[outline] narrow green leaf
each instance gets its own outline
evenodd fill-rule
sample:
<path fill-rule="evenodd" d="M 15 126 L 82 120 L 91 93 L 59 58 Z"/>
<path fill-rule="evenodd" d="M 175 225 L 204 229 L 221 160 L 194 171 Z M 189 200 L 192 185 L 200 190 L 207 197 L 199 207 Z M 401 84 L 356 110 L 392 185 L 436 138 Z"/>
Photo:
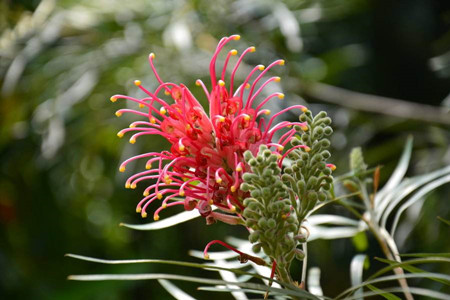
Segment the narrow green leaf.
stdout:
<path fill-rule="evenodd" d="M 441 293 L 430 289 L 418 288 L 414 287 L 410 287 L 408 291 L 412 294 L 418 295 L 425 296 L 429 299 L 449 300 L 449 298 L 448 294 Z M 378 291 L 366 292 L 361 296 L 365 297 L 369 297 L 387 293 L 402 293 L 403 289 L 399 287 L 395 287 L 393 288 L 389 288 Z M 354 296 L 350 297 L 344 299 L 346 300 L 351 300 L 358 299 Z"/>
<path fill-rule="evenodd" d="M 369 284 L 369 285 L 366 286 L 371 290 L 379 293 L 378 295 L 383 297 L 384 298 L 390 300 L 400 300 L 402 299 L 398 297 L 393 294 L 377 288 L 374 286 Z"/>
<path fill-rule="evenodd" d="M 399 262 L 394 261 L 376 257 L 375 259 L 379 260 L 380 261 L 386 260 L 390 265 L 386 267 L 383 268 L 374 274 L 369 277 L 368 279 L 372 279 L 377 277 L 398 267 L 402 268 L 407 265 L 421 264 L 428 263 L 439 263 L 443 262 L 450 263 L 450 259 L 449 258 L 441 257 L 432 257 L 424 258 L 412 259 L 407 261 Z"/>
<path fill-rule="evenodd" d="M 436 218 L 441 221 L 447 225 L 450 226 L 450 220 L 447 220 L 439 216 Z"/>
<path fill-rule="evenodd" d="M 426 257 L 424 258 L 431 257 L 445 257 L 450 258 L 450 253 L 408 253 L 406 254 L 400 254 L 401 257 Z"/>

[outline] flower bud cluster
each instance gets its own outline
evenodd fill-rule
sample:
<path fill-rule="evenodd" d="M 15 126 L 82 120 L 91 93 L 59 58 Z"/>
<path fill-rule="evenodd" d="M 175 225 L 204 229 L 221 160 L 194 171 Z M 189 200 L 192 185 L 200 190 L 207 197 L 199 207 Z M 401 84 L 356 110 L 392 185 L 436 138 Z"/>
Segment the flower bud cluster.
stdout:
<path fill-rule="evenodd" d="M 256 157 L 249 151 L 244 152 L 244 158 L 252 171 L 243 175 L 244 183 L 241 184 L 241 189 L 246 192 L 249 192 L 250 196 L 244 200 L 244 216 L 246 219 L 246 226 L 252 229 L 253 232 L 249 235 L 249 241 L 254 244 L 253 249 L 257 254 L 262 249 L 272 260 L 276 260 L 278 265 L 278 270 L 287 270 L 292 260 L 298 252 L 296 248 L 298 241 L 294 238 L 300 228 L 295 212 L 292 208 L 292 202 L 289 195 L 289 188 L 285 185 L 281 179 L 281 169 L 278 164 L 279 156 L 268 149 L 266 145 L 261 145 L 258 153 Z"/>
<path fill-rule="evenodd" d="M 316 116 L 313 116 L 310 110 L 306 110 L 299 118 L 301 122 L 307 123 L 307 130 L 304 128 L 296 128 L 299 135 L 291 139 L 291 144 L 294 148 L 298 147 L 289 153 L 287 157 L 291 160 L 290 166 L 284 168 L 283 172 L 282 179 L 289 187 L 290 191 L 294 193 L 297 201 L 293 201 L 294 208 L 296 209 L 298 219 L 300 223 L 315 206 L 318 201 L 325 201 L 329 196 L 329 192 L 331 188 L 333 180 L 331 174 L 336 167 L 332 164 L 327 164 L 326 160 L 330 158 L 331 154 L 328 150 L 330 146 L 330 140 L 326 137 L 331 135 L 333 131 L 330 126 L 331 120 L 324 111 L 319 112 Z M 299 145 L 305 146 L 300 148 Z"/>

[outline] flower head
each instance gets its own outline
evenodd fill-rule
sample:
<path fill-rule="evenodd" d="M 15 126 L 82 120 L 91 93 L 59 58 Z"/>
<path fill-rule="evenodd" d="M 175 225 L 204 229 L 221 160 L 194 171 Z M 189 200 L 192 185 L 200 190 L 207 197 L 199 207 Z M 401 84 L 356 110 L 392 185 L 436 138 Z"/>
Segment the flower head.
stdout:
<path fill-rule="evenodd" d="M 136 102 L 144 110 L 121 109 L 116 112 L 117 116 L 130 113 L 144 117 L 146 121 L 137 121 L 118 133 L 119 138 L 128 132 L 134 132 L 129 141 L 134 144 L 137 138 L 146 135 L 159 135 L 165 138 L 171 145 L 170 151 L 144 153 L 125 160 L 120 167 L 120 171 L 124 171 L 129 162 L 140 159 L 146 159 L 146 171 L 132 175 L 126 182 L 126 188 L 135 188 L 139 182 L 150 180 L 152 182 L 145 190 L 143 199 L 138 203 L 136 211 L 146 218 L 148 205 L 157 200 L 162 200 L 162 204 L 154 213 L 154 220 L 159 219 L 159 213 L 165 208 L 182 204 L 186 210 L 197 209 L 209 224 L 218 220 L 232 224 L 241 223 L 240 213 L 244 210 L 243 201 L 248 195 L 239 188 L 242 181 L 242 174 L 250 169 L 244 159 L 244 152 L 248 150 L 255 155 L 258 151 L 259 146 L 264 144 L 283 160 L 282 150 L 294 135 L 296 131 L 290 127 L 297 125 L 307 131 L 306 123 L 285 121 L 273 124 L 276 117 L 291 109 L 307 110 L 303 105 L 291 106 L 276 113 L 267 121 L 260 116 L 271 114 L 264 106 L 271 99 L 284 99 L 284 93 L 274 93 L 265 98 L 261 96 L 263 89 L 272 82 L 280 82 L 280 77 L 271 77 L 263 81 L 264 76 L 271 68 L 284 64 L 284 60 L 277 60 L 266 67 L 258 65 L 253 68 L 243 82 L 237 85 L 235 81 L 235 75 L 242 61 L 247 54 L 255 51 L 255 47 L 250 47 L 244 50 L 233 67 L 227 68 L 231 57 L 237 55 L 237 49 L 228 51 L 218 76 L 216 69 L 219 55 L 223 54 L 225 46 L 230 42 L 240 40 L 239 34 L 221 39 L 212 57 L 210 64 L 211 89 L 200 80 L 195 83 L 202 88 L 209 103 L 208 113 L 185 85 L 162 81 L 154 65 L 155 54 L 149 54 L 149 63 L 160 85 L 152 92 L 143 87 L 142 82 L 136 79 L 135 83 L 147 96 L 141 99 L 115 94 L 110 100 L 125 99 Z M 275 132 L 284 129 L 286 131 L 277 141 L 273 141 Z M 213 211 L 212 205 L 218 208 L 221 212 Z M 231 68 L 231 76 L 226 74 Z"/>

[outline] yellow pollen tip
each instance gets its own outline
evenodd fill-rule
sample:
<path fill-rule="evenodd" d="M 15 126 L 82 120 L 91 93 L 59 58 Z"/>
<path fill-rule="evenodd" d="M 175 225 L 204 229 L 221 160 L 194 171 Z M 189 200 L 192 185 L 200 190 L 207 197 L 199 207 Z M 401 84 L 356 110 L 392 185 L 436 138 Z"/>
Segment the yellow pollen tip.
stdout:
<path fill-rule="evenodd" d="M 146 106 L 142 103 L 139 103 L 139 108 L 143 108 Z"/>
<path fill-rule="evenodd" d="M 258 68 L 261 72 L 262 71 L 265 69 L 265 66 L 263 65 L 259 65 Z"/>
<path fill-rule="evenodd" d="M 118 132 L 117 135 L 120 139 L 121 138 L 125 135 L 121 132 Z"/>
<path fill-rule="evenodd" d="M 117 97 L 113 96 L 110 98 L 111 103 L 112 102 L 116 102 L 117 101 Z"/>
<path fill-rule="evenodd" d="M 156 119 L 152 117 L 150 120 L 150 123 L 155 124 L 156 123 Z"/>
<path fill-rule="evenodd" d="M 251 47 L 250 48 L 250 52 L 255 52 L 256 50 L 257 49 L 253 46 Z"/>
<path fill-rule="evenodd" d="M 210 259 L 210 256 L 208 254 L 204 254 L 204 259 Z"/>
<path fill-rule="evenodd" d="M 131 185 L 131 189 L 136 189 L 137 185 L 134 183 L 132 184 Z"/>
<path fill-rule="evenodd" d="M 164 204 L 163 202 L 162 207 L 164 210 L 167 206 L 167 204 L 165 203 Z"/>
<path fill-rule="evenodd" d="M 335 165 L 331 165 L 333 166 L 330 166 L 330 169 L 333 171 L 335 171 L 337 167 Z"/>
<path fill-rule="evenodd" d="M 120 166 L 119 171 L 121 172 L 125 172 L 125 166 Z"/>
<path fill-rule="evenodd" d="M 164 115 L 167 113 L 167 110 L 163 107 L 160 108 L 160 112 L 163 116 Z"/>
<path fill-rule="evenodd" d="M 141 207 L 137 207 L 136 209 L 136 213 L 141 213 L 142 209 Z"/>
<path fill-rule="evenodd" d="M 179 195 L 183 197 L 184 195 L 185 197 L 185 192 L 182 190 L 180 190 L 179 193 Z"/>
<path fill-rule="evenodd" d="M 303 112 L 307 112 L 308 110 L 308 108 L 304 107 L 300 110 Z"/>
<path fill-rule="evenodd" d="M 245 86 L 245 89 L 249 89 L 251 86 L 248 82 Z"/>
<path fill-rule="evenodd" d="M 230 190 L 232 190 L 230 191 L 234 193 L 236 191 L 236 187 L 235 186 L 231 186 Z"/>
<path fill-rule="evenodd" d="M 251 118 L 249 115 L 245 115 L 244 118 L 245 121 L 249 121 Z"/>
<path fill-rule="evenodd" d="M 271 111 L 269 110 L 267 110 L 263 113 L 266 115 L 270 115 L 271 113 Z"/>
<path fill-rule="evenodd" d="M 226 119 L 222 116 L 219 116 L 218 119 L 219 122 L 224 122 L 225 120 Z"/>
<path fill-rule="evenodd" d="M 135 124 L 131 124 L 130 123 L 129 128 L 135 128 L 137 126 Z"/>
<path fill-rule="evenodd" d="M 147 197 L 148 195 L 149 197 L 149 191 L 144 191 L 143 196 Z"/>
<path fill-rule="evenodd" d="M 274 80 L 276 82 L 280 82 L 281 80 L 281 78 L 279 77 L 275 77 Z"/>
<path fill-rule="evenodd" d="M 143 218 L 146 218 L 147 216 L 147 214 L 144 210 L 141 214 L 142 219 Z"/>
<path fill-rule="evenodd" d="M 309 147 L 305 147 L 305 151 L 308 152 L 310 152 L 311 148 Z"/>
<path fill-rule="evenodd" d="M 135 80 L 134 83 L 136 86 L 140 86 L 141 85 L 141 81 L 139 80 Z"/>
<path fill-rule="evenodd" d="M 282 217 L 282 219 L 286 219 L 288 217 L 284 214 L 280 217 Z"/>
<path fill-rule="evenodd" d="M 118 117 L 120 117 L 122 114 L 122 112 L 118 111 L 114 114 Z"/>
<path fill-rule="evenodd" d="M 230 51 L 230 54 L 234 56 L 237 55 L 238 51 L 235 49 L 234 49 Z"/>
<path fill-rule="evenodd" d="M 285 60 L 280 60 L 279 63 L 279 65 L 284 66 L 285 64 Z"/>
<path fill-rule="evenodd" d="M 225 86 L 225 82 L 221 80 L 219 80 L 218 83 L 218 85 L 222 87 Z"/>
<path fill-rule="evenodd" d="M 308 127 L 306 126 L 301 126 L 301 129 L 304 131 L 308 131 Z"/>
<path fill-rule="evenodd" d="M 165 90 L 164 93 L 166 95 L 170 95 L 170 92 L 167 90 Z"/>
<path fill-rule="evenodd" d="M 154 59 L 155 58 L 155 54 L 154 53 L 150 53 L 149 56 L 149 58 Z"/>
<path fill-rule="evenodd" d="M 125 185 L 125 188 L 128 189 L 130 188 L 130 183 L 127 182 Z"/>
<path fill-rule="evenodd" d="M 163 195 L 161 193 L 157 193 L 157 197 L 159 200 L 162 199 Z"/>
<path fill-rule="evenodd" d="M 241 172 L 243 170 L 241 166 L 239 165 L 236 169 L 237 172 Z"/>
<path fill-rule="evenodd" d="M 146 164 L 145 168 L 148 170 L 151 169 L 152 165 L 150 164 Z"/>
<path fill-rule="evenodd" d="M 195 84 L 198 86 L 200 86 L 201 85 L 200 80 L 196 80 Z"/>
<path fill-rule="evenodd" d="M 234 40 L 237 40 L 235 41 L 240 40 L 241 36 L 240 38 L 240 35 L 236 35 L 235 37 L 234 35 Z"/>
<path fill-rule="evenodd" d="M 231 206 L 230 210 L 232 211 L 230 212 L 236 212 L 236 207 L 235 206 Z"/>
<path fill-rule="evenodd" d="M 287 125 L 287 128 L 292 128 L 293 125 Z"/>
<path fill-rule="evenodd" d="M 279 154 L 277 155 L 278 159 L 281 159 L 283 157 L 281 156 L 283 155 Z"/>
<path fill-rule="evenodd" d="M 186 146 L 182 145 L 180 146 L 179 147 L 180 152 L 181 151 L 185 151 L 185 147 Z"/>
<path fill-rule="evenodd" d="M 278 98 L 280 99 L 284 99 L 285 95 L 283 93 L 279 93 L 281 94 L 278 94 Z"/>
<path fill-rule="evenodd" d="M 211 198 L 208 202 L 210 205 L 214 204 L 214 202 Z"/>
<path fill-rule="evenodd" d="M 220 184 L 223 180 L 221 178 L 217 178 L 216 181 L 216 182 Z"/>
<path fill-rule="evenodd" d="M 154 215 L 153 219 L 155 220 L 153 221 L 158 221 L 160 217 L 158 216 L 160 215 Z"/>
<path fill-rule="evenodd" d="M 134 144 L 135 144 L 136 140 L 135 138 L 130 138 L 129 143 Z"/>
<path fill-rule="evenodd" d="M 283 146 L 279 146 L 277 149 L 279 150 L 277 151 L 283 151 L 284 149 L 284 147 Z"/>

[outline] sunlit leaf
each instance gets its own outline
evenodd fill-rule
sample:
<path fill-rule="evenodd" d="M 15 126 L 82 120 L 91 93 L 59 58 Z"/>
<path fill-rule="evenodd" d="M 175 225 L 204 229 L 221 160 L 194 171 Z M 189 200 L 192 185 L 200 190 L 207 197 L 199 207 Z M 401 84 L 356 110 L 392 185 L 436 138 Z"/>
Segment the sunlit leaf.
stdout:
<path fill-rule="evenodd" d="M 164 279 L 158 279 L 158 282 L 163 286 L 166 291 L 172 295 L 175 299 L 180 300 L 195 300 L 195 298 L 191 297 L 191 296 L 180 289 L 169 281 Z"/>
<path fill-rule="evenodd" d="M 400 300 L 402 299 L 393 294 L 385 291 L 381 289 L 379 289 L 374 286 L 369 284 L 370 285 L 367 285 L 368 288 L 373 291 L 379 293 L 378 295 L 388 300 Z"/>

